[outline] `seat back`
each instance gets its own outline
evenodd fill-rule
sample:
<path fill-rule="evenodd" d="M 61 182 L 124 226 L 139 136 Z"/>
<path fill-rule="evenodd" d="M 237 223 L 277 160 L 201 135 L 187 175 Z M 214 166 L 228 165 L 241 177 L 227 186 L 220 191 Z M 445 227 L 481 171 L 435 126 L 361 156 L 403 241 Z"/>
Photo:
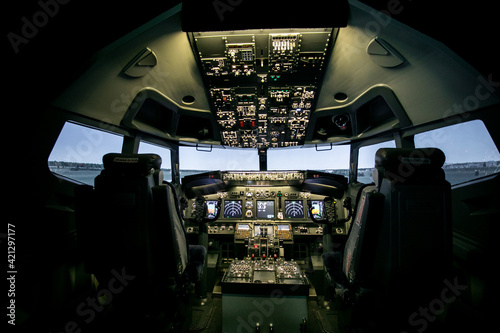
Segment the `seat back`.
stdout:
<path fill-rule="evenodd" d="M 187 239 L 187 234 L 182 221 L 175 189 L 171 183 L 166 183 L 161 186 L 157 186 L 153 188 L 153 195 L 155 210 L 155 216 L 164 217 L 155 221 L 154 226 L 155 226 L 154 235 L 151 236 L 156 246 L 153 253 L 153 257 L 156 262 L 161 262 L 165 263 L 165 272 L 167 276 L 175 277 L 176 283 L 182 283 L 182 277 L 189 263 L 189 247 Z M 165 220 L 171 223 L 164 223 Z"/>
<path fill-rule="evenodd" d="M 373 176 L 378 192 L 384 195 L 384 217 L 374 259 L 375 276 L 382 285 L 393 290 L 412 290 L 416 293 L 427 290 L 434 285 L 441 285 L 444 277 L 451 266 L 452 255 L 451 213 L 450 200 L 451 188 L 445 177 L 442 167 L 445 160 L 445 154 L 437 148 L 415 149 L 381 148 L 376 152 Z"/>
<path fill-rule="evenodd" d="M 357 212 L 354 220 L 352 221 L 351 226 L 344 250 L 342 264 L 342 271 L 349 285 L 358 285 L 366 288 L 372 285 L 372 280 L 373 263 L 375 256 L 374 248 L 376 247 L 383 219 L 383 210 L 384 196 L 376 191 L 375 186 L 367 186 L 361 190 L 361 194 L 357 204 Z"/>
<path fill-rule="evenodd" d="M 154 177 L 159 177 L 159 170 L 161 163 L 161 158 L 156 155 L 134 155 L 108 154 L 103 157 L 104 170 L 95 178 L 96 212 L 100 225 L 98 233 L 102 239 L 101 264 L 105 266 L 112 265 L 117 269 L 127 266 L 131 274 L 146 272 L 150 276 L 152 267 L 151 256 L 151 245 L 149 241 L 154 220 L 152 188 L 158 184 Z M 100 267 L 105 270 L 111 267 Z"/>
<path fill-rule="evenodd" d="M 155 154 L 112 154 L 103 156 L 104 169 L 95 180 L 95 190 L 90 187 L 83 187 L 76 194 L 76 206 L 79 243 L 84 256 L 85 268 L 88 272 L 95 274 L 100 282 L 105 284 L 119 272 L 133 279 L 124 290 L 123 294 L 127 294 L 126 307 L 135 302 L 139 309 L 147 312 L 156 306 L 166 306 L 165 297 L 170 296 L 182 285 L 183 275 L 187 265 L 189 252 L 185 230 L 180 216 L 175 194 L 175 190 L 171 184 L 164 184 L 161 169 L 161 157 Z"/>

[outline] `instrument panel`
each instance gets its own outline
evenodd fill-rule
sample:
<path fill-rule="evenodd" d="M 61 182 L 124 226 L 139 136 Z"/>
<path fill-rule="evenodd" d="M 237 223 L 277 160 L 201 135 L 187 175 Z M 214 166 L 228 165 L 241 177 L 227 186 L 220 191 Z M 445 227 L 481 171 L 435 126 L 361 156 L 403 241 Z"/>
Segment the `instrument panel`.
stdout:
<path fill-rule="evenodd" d="M 203 196 L 206 206 L 206 217 L 208 221 L 208 233 L 214 235 L 233 235 L 236 242 L 249 237 L 271 236 L 281 239 L 286 242 L 293 241 L 293 235 L 321 235 L 323 231 L 323 226 L 313 221 L 324 220 L 326 212 L 325 199 L 332 199 L 332 194 L 339 194 L 335 191 L 345 192 L 340 184 L 338 175 L 326 175 L 322 173 L 305 171 L 266 171 L 238 172 L 224 171 L 184 177 L 185 190 L 191 194 L 183 213 L 186 220 L 190 221 L 196 209 L 197 197 Z M 340 221 L 347 216 L 341 195 L 333 199 L 334 217 Z M 346 234 L 348 226 L 344 223 L 337 224 L 333 221 L 335 225 L 333 229 L 335 234 Z M 198 229 L 197 225 L 188 225 L 187 232 L 194 232 Z M 337 183 L 331 183 L 333 178 Z"/>
<path fill-rule="evenodd" d="M 315 195 L 308 192 L 303 192 L 291 186 L 274 186 L 270 187 L 252 186 L 234 186 L 228 191 L 218 192 L 217 194 L 205 196 L 207 203 L 209 215 L 216 215 L 215 206 L 218 200 L 221 199 L 220 216 L 218 222 L 227 221 L 238 221 L 242 220 L 251 221 L 260 221 L 264 222 L 273 221 L 304 222 L 312 222 L 309 214 L 307 201 L 310 200 L 315 208 L 314 212 L 319 218 L 322 214 L 322 201 L 325 196 Z"/>

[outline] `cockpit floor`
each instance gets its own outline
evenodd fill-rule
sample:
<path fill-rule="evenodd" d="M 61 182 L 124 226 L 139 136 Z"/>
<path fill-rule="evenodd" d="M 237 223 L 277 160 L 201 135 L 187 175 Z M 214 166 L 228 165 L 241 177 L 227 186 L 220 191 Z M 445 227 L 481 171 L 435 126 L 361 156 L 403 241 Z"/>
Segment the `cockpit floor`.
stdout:
<path fill-rule="evenodd" d="M 205 305 L 193 305 L 192 318 L 192 322 L 189 331 L 203 333 L 226 333 L 222 331 L 222 299 L 220 295 L 216 295 L 210 294 Z M 338 323 L 338 317 L 337 310 L 321 306 L 322 297 L 310 297 L 308 301 L 308 316 L 307 333 L 328 333 L 339 332 Z M 279 323 L 275 323 L 275 327 L 279 328 Z"/>

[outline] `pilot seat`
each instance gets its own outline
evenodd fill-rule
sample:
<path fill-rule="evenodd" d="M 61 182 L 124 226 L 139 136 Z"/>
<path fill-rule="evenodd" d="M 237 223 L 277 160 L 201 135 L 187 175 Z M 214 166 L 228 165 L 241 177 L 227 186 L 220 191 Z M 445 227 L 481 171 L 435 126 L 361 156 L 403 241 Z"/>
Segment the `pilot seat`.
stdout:
<path fill-rule="evenodd" d="M 153 154 L 126 154 L 110 153 L 103 157 L 104 170 L 95 179 L 95 188 L 84 184 L 76 189 L 76 219 L 79 245 L 84 261 L 86 271 L 95 275 L 100 285 L 97 297 L 103 314 L 109 312 L 106 318 L 113 322 L 113 331 L 118 327 L 128 328 L 139 327 L 141 331 L 175 332 L 184 331 L 189 325 L 189 293 L 195 283 L 200 279 L 206 254 L 206 248 L 198 245 L 189 245 L 180 212 L 175 189 L 172 184 L 163 181 L 160 156 Z"/>
<path fill-rule="evenodd" d="M 437 148 L 417 149 L 382 148 L 378 150 L 375 157 L 375 167 L 373 173 L 374 183 L 362 188 L 358 199 L 356 213 L 343 251 L 326 252 L 322 255 L 328 282 L 339 307 L 345 310 L 339 318 L 343 326 L 366 332 L 375 331 L 382 328 L 386 331 L 404 331 L 408 329 L 410 315 L 421 306 L 440 296 L 444 281 L 450 272 L 452 264 L 451 247 L 450 185 L 446 180 L 442 167 L 445 160 L 445 154 Z"/>

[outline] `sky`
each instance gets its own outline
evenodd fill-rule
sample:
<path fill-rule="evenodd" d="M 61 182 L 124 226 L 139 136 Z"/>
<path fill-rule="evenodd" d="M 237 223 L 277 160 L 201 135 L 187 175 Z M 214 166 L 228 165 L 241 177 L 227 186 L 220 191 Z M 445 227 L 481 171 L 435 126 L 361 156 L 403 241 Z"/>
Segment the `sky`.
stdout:
<path fill-rule="evenodd" d="M 111 152 L 121 152 L 123 140 L 123 136 L 96 130 L 67 122 L 64 126 L 49 157 L 49 161 L 60 161 L 90 163 L 102 163 L 102 156 Z"/>
<path fill-rule="evenodd" d="M 446 163 L 500 161 L 500 155 L 484 124 L 478 120 L 467 122 L 415 135 L 415 147 L 437 147 L 442 149 L 446 156 Z M 121 152 L 123 136 L 100 131 L 70 123 L 66 123 L 49 157 L 49 161 L 63 161 L 87 163 L 102 163 L 102 156 L 110 152 Z M 318 151 L 314 148 L 300 148 L 268 149 L 268 170 L 349 169 L 349 145 L 342 146 L 334 146 L 332 150 Z M 181 147 L 179 154 L 181 169 L 212 170 L 243 170 L 247 171 L 259 169 L 259 159 L 256 149 L 213 148 L 211 152 L 198 151 L 193 147 Z M 359 168 L 373 168 L 375 152 L 379 147 L 395 147 L 394 141 L 390 141 L 381 144 L 360 148 Z M 139 153 L 157 153 L 163 158 L 162 168 L 170 168 L 170 156 L 165 148 L 142 142 L 139 148 Z"/>

